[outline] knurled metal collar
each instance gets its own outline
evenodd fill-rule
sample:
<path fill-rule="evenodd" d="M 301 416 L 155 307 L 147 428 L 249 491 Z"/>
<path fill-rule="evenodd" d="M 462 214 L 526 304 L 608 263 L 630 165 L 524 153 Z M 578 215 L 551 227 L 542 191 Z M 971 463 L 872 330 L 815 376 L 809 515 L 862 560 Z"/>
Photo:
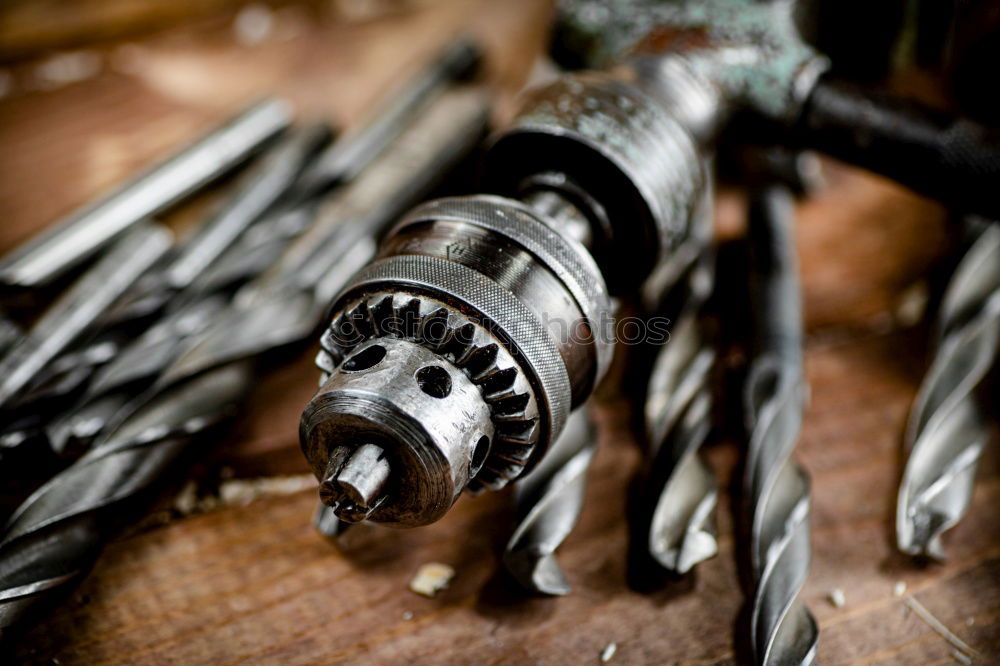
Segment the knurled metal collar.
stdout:
<path fill-rule="evenodd" d="M 611 301 L 600 270 L 588 251 L 578 241 L 564 236 L 543 222 L 531 208 L 519 201 L 492 195 L 479 195 L 438 199 L 420 205 L 403 218 L 391 232 L 390 236 L 406 226 L 437 220 L 443 220 L 467 223 L 504 235 L 532 254 L 561 281 L 573 297 L 593 332 L 596 354 L 595 384 L 602 378 L 610 363 L 613 353 L 613 346 L 610 340 L 602 339 L 599 329 L 600 322 L 612 315 Z"/>

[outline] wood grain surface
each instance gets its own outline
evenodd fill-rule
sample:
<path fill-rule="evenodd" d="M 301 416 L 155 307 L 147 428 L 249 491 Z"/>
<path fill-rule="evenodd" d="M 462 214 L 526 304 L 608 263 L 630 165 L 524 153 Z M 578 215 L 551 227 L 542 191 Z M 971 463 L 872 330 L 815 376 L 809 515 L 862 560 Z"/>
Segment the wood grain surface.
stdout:
<path fill-rule="evenodd" d="M 182 517 L 165 502 L 145 523 L 112 543 L 92 573 L 65 604 L 24 635 L 14 659 L 21 664 L 302 664 L 335 663 L 594 664 L 608 643 L 618 647 L 611 664 L 728 663 L 744 661 L 743 602 L 734 552 L 731 486 L 740 453 L 736 443 L 720 440 L 709 448 L 710 463 L 724 479 L 719 513 L 720 553 L 688 578 L 655 586 L 628 573 L 625 511 L 629 485 L 640 464 L 628 387 L 613 382 L 602 389 L 597 408 L 601 440 L 581 521 L 559 553 L 574 593 L 559 599 L 524 598 L 500 572 L 497 556 L 512 521 L 509 492 L 462 499 L 445 520 L 408 532 L 365 527 L 349 531 L 338 548 L 316 534 L 310 524 L 316 491 L 271 492 L 250 502 L 229 502 Z M 894 552 L 891 523 L 900 468 L 902 425 L 926 364 L 926 324 L 910 312 L 926 275 L 949 244 L 942 210 L 880 179 L 827 161 L 825 187 L 799 206 L 798 236 L 807 323 L 806 366 L 812 393 L 797 454 L 812 476 L 814 558 L 804 597 L 820 623 L 820 664 L 957 663 L 950 645 L 912 609 L 911 596 L 977 652 L 975 663 L 1000 662 L 1000 468 L 994 445 L 983 462 L 969 516 L 946 537 L 948 563 L 919 566 Z M 88 46 L 100 61 L 99 71 L 82 81 L 59 87 L 39 84 L 38 62 L 25 62 L 6 69 L 10 89 L 0 105 L 0 249 L 6 249 L 261 93 L 279 93 L 295 100 L 301 118 L 324 117 L 348 124 L 361 116 L 381 90 L 461 27 L 476 33 L 489 47 L 489 74 L 506 95 L 497 113 L 502 116 L 545 39 L 545 3 L 458 0 L 411 3 L 369 20 L 346 22 L 308 7 L 288 6 L 274 13 L 271 34 L 255 46 L 235 42 L 229 19 L 158 32 L 134 42 Z M 295 434 L 299 413 L 316 385 L 311 350 L 262 379 L 243 417 L 225 441 L 205 443 L 207 457 L 196 472 L 203 492 L 224 477 L 249 478 L 307 474 Z M 426 562 L 448 563 L 457 573 L 449 588 L 431 600 L 406 589 L 417 568 Z M 742 195 L 727 190 L 718 202 L 719 227 L 731 236 L 742 224 Z M 842 589 L 846 603 L 835 608 L 828 595 Z"/>

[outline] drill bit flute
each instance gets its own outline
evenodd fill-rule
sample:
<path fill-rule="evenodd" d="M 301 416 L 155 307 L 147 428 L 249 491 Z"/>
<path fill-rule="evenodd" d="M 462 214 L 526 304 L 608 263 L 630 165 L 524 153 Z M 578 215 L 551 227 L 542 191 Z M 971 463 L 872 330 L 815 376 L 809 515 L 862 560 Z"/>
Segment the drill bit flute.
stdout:
<path fill-rule="evenodd" d="M 671 331 L 670 339 L 657 356 L 650 379 L 645 411 L 650 448 L 641 494 L 642 520 L 638 521 L 649 554 L 665 569 L 676 574 L 684 574 L 696 564 L 715 555 L 718 551 L 714 515 L 718 493 L 718 484 L 714 474 L 698 453 L 711 429 L 712 398 L 710 375 L 716 357 L 699 320 L 700 307 L 711 287 L 712 278 L 708 266 L 696 266 L 686 283 L 705 282 L 705 286 L 688 290 L 687 301 Z"/>
<path fill-rule="evenodd" d="M 744 499 L 749 527 L 750 566 L 752 575 L 750 632 L 756 664 L 812 663 L 815 658 L 818 631 L 814 619 L 799 597 L 809 566 L 809 482 L 805 472 L 791 457 L 799 433 L 807 391 L 802 367 L 802 323 L 801 300 L 792 232 L 794 216 L 790 192 L 783 186 L 773 185 L 760 190 L 752 200 L 748 219 L 751 251 L 751 303 L 754 316 L 754 353 L 747 380 L 744 405 L 749 429 L 745 468 Z"/>
<path fill-rule="evenodd" d="M 32 608 L 48 600 L 86 572 L 100 551 L 114 518 L 123 511 L 137 508 L 162 478 L 190 451 L 197 435 L 229 416 L 253 382 L 255 366 L 274 352 L 305 341 L 316 330 L 329 299 L 352 271 L 369 259 L 374 248 L 373 236 L 401 211 L 427 193 L 447 167 L 453 165 L 479 141 L 488 117 L 487 98 L 481 89 L 450 92 L 414 118 L 411 126 L 361 175 L 324 205 L 311 229 L 286 250 L 275 267 L 239 291 L 231 307 L 212 327 L 198 336 L 164 372 L 152 388 L 126 408 L 120 419 L 88 454 L 49 481 L 21 505 L 9 521 L 0 548 L 0 625 L 5 631 Z"/>
<path fill-rule="evenodd" d="M 968 508 L 972 493 L 976 467 L 988 438 L 987 418 L 977 393 L 995 366 L 1000 342 L 1000 227 L 997 223 L 974 220 L 975 239 L 957 267 L 947 287 L 938 316 L 936 352 L 912 409 L 905 436 L 907 459 L 897 498 L 896 534 L 899 549 L 906 554 L 944 559 L 941 535 L 959 521 Z"/>
<path fill-rule="evenodd" d="M 526 589 L 539 594 L 552 595 L 568 595 L 570 588 L 565 576 L 555 557 L 555 552 L 572 530 L 581 512 L 586 486 L 586 477 L 596 449 L 596 432 L 584 406 L 571 414 L 564 430 L 549 453 L 534 470 L 514 486 L 517 524 L 504 550 L 503 562 L 508 572 Z"/>

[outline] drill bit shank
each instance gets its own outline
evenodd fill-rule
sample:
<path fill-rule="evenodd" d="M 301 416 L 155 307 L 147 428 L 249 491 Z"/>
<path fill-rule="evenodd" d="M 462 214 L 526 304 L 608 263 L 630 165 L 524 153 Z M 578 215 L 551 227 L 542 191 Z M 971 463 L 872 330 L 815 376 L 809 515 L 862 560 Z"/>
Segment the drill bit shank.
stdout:
<path fill-rule="evenodd" d="M 0 364 L 0 406 L 9 406 L 45 366 L 72 343 L 145 272 L 169 249 L 172 236 L 166 228 L 150 222 L 121 238 L 107 255 L 81 277 L 66 294 L 53 305 L 32 328 L 30 332 L 11 349 Z"/>
<path fill-rule="evenodd" d="M 268 99 L 251 107 L 211 133 L 98 200 L 89 204 L 0 260 L 0 283 L 9 287 L 34 287 L 47 284 L 88 258 L 126 229 L 176 203 L 237 166 L 266 141 L 287 127 L 291 120 L 291 109 L 286 102 Z"/>

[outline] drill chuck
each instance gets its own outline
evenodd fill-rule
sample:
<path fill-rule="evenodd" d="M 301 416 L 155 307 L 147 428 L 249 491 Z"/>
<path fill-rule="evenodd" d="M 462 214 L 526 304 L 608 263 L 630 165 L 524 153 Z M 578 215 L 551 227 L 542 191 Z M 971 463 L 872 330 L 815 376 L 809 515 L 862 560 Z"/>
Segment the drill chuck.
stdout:
<path fill-rule="evenodd" d="M 487 158 L 485 185 L 505 196 L 481 195 L 440 199 L 415 208 L 383 239 L 379 255 L 336 297 L 316 362 L 324 372 L 321 388 L 306 408 L 299 427 L 303 450 L 321 485 L 321 497 L 344 522 L 372 521 L 400 527 L 423 525 L 441 518 L 466 487 L 473 492 L 501 488 L 535 465 L 561 431 L 571 410 L 583 402 L 604 373 L 613 353 L 611 293 L 634 289 L 689 234 L 708 181 L 696 138 L 670 111 L 670 107 L 621 71 L 568 76 L 528 98 L 522 112 L 494 142 Z"/>

